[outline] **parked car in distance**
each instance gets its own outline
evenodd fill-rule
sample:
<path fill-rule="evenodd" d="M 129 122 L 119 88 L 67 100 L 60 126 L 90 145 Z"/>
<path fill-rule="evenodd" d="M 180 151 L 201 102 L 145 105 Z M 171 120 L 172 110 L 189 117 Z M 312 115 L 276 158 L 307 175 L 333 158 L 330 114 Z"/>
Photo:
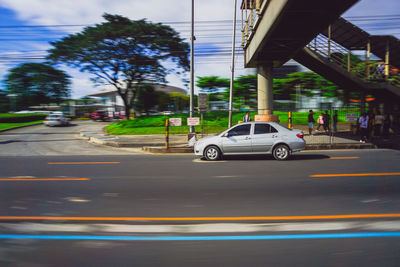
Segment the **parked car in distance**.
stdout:
<path fill-rule="evenodd" d="M 69 124 L 70 119 L 66 117 L 62 114 L 58 113 L 54 114 L 51 114 L 45 118 L 44 123 L 47 126 L 64 126 Z"/>
<path fill-rule="evenodd" d="M 304 133 L 300 130 L 292 130 L 278 123 L 272 122 L 248 122 L 238 124 L 223 132 L 214 136 L 210 136 L 200 139 L 195 143 L 194 148 L 195 155 L 203 157 L 208 160 L 217 160 L 226 155 L 239 155 L 272 154 L 276 160 L 286 160 L 294 152 L 305 149 L 306 143 L 304 139 Z"/>
<path fill-rule="evenodd" d="M 91 114 L 90 118 L 95 121 L 98 120 L 106 121 L 109 120 L 108 112 L 107 112 L 103 110 L 97 110 L 97 111 Z"/>

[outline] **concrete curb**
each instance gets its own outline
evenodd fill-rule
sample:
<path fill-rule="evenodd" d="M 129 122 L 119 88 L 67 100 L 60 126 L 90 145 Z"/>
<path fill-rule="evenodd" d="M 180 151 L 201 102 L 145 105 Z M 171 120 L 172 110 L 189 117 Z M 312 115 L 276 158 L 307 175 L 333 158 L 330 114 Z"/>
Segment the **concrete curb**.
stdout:
<path fill-rule="evenodd" d="M 153 153 L 194 153 L 194 151 L 193 147 L 169 147 L 168 149 L 165 147 L 154 147 L 144 146 L 142 149 L 143 151 Z"/>
<path fill-rule="evenodd" d="M 0 134 L 2 132 L 4 132 L 16 129 L 23 128 L 31 126 L 40 125 L 44 124 L 42 123 L 34 123 L 36 124 L 32 124 L 26 125 L 18 126 L 6 129 L 0 130 Z"/>
<path fill-rule="evenodd" d="M 378 148 L 373 144 L 314 144 L 310 145 L 307 145 L 305 150 L 323 150 L 344 149 L 371 149 Z M 168 149 L 164 147 L 159 146 L 155 147 L 143 146 L 142 150 L 147 152 L 154 153 L 194 153 L 193 148 L 194 147 L 169 147 Z"/>
<path fill-rule="evenodd" d="M 307 144 L 305 150 L 320 150 L 339 149 L 372 149 L 377 148 L 374 144 L 368 143 L 361 144 L 363 143 L 357 144 L 347 144 L 343 143 L 345 144 Z"/>
<path fill-rule="evenodd" d="M 136 143 L 120 141 L 115 141 L 111 140 L 117 138 L 111 136 L 110 137 L 100 138 L 92 136 L 88 136 L 81 133 L 80 136 L 84 137 L 88 137 L 88 140 L 93 143 L 103 145 L 120 148 L 133 148 L 154 147 L 161 147 L 161 148 L 166 144 L 163 142 L 156 142 L 140 143 Z M 178 144 L 171 144 L 174 145 L 180 145 Z"/>

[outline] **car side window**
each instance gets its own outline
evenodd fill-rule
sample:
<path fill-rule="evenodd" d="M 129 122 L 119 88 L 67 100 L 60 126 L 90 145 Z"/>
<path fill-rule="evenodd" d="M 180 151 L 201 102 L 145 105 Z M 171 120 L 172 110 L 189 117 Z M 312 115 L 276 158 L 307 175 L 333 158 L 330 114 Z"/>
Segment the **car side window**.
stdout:
<path fill-rule="evenodd" d="M 228 132 L 228 136 L 235 136 L 250 135 L 250 132 L 251 124 L 247 124 L 245 125 L 241 125 L 236 127 L 232 129 Z"/>
<path fill-rule="evenodd" d="M 269 124 L 268 124 L 262 123 L 264 124 L 255 124 L 254 134 L 265 134 L 278 132 L 274 127 Z"/>

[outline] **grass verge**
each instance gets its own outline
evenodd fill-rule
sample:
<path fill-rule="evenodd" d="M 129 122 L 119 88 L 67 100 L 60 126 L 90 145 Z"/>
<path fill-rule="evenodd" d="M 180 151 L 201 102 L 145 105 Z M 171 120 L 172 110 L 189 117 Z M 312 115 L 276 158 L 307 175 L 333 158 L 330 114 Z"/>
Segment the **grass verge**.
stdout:
<path fill-rule="evenodd" d="M 4 130 L 11 129 L 15 127 L 21 126 L 30 125 L 41 123 L 43 123 L 43 121 L 41 120 L 37 121 L 30 122 L 18 123 L 0 123 L 0 130 Z"/>

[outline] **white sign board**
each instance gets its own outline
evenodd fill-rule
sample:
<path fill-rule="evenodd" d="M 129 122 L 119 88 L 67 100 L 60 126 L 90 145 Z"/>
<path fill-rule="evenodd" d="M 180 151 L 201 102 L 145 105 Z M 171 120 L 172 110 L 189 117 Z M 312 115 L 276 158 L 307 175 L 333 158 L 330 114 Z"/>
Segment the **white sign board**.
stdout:
<path fill-rule="evenodd" d="M 357 121 L 358 115 L 357 113 L 346 113 L 346 121 Z"/>
<path fill-rule="evenodd" d="M 198 117 L 191 117 L 187 118 L 187 125 L 190 126 L 196 126 L 200 125 L 200 118 Z"/>
<path fill-rule="evenodd" d="M 182 124 L 182 119 L 180 118 L 169 118 L 169 126 L 181 126 Z"/>

